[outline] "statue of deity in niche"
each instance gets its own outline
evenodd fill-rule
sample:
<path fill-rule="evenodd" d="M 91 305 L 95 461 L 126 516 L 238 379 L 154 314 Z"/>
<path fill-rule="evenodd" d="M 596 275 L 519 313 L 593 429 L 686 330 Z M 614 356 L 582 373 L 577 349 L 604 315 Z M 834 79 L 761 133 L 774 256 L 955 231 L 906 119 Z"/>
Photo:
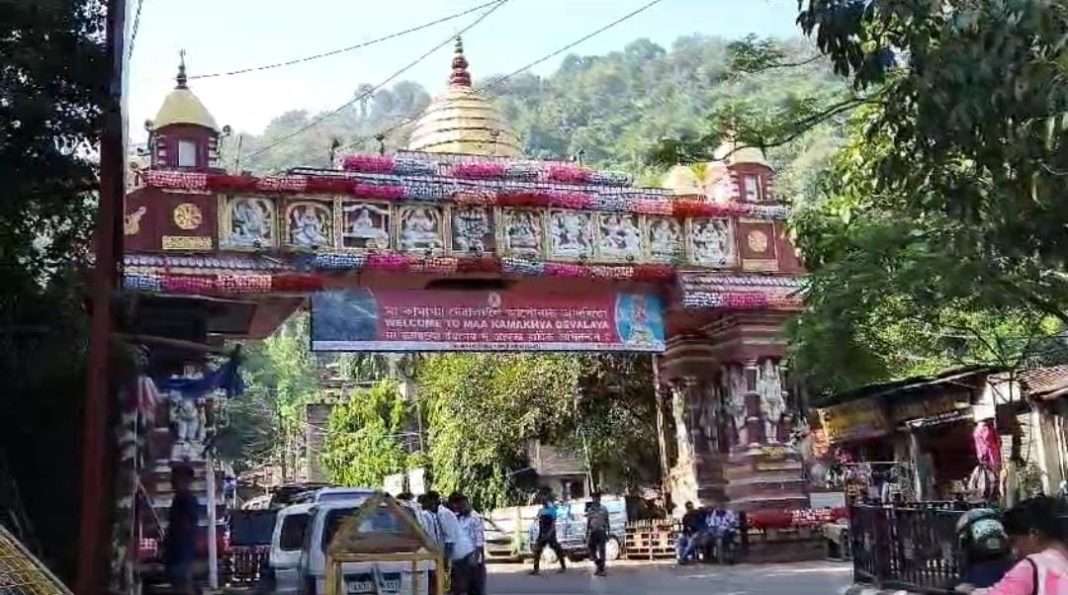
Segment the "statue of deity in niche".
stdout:
<path fill-rule="evenodd" d="M 569 211 L 551 213 L 551 240 L 552 256 L 575 258 L 589 255 L 592 244 L 592 236 L 590 222 L 590 215 Z"/>
<path fill-rule="evenodd" d="M 693 248 L 693 258 L 695 262 L 702 264 L 720 266 L 728 264 L 732 261 L 733 251 L 729 220 L 724 219 L 694 219 L 691 239 Z"/>
<path fill-rule="evenodd" d="M 179 393 L 172 393 L 170 397 L 170 409 L 169 416 L 173 426 L 174 442 L 172 449 L 172 459 L 189 458 L 197 458 L 202 455 L 200 451 L 206 437 L 206 415 L 202 400 L 184 397 Z"/>
<path fill-rule="evenodd" d="M 746 405 L 746 399 L 747 389 L 744 371 L 740 365 L 728 365 L 724 367 L 722 376 L 723 388 L 723 399 L 724 407 L 737 436 L 737 446 L 746 446 L 750 444 L 750 439 L 747 424 L 748 413 Z"/>
<path fill-rule="evenodd" d="M 444 244 L 441 231 L 441 217 L 440 212 L 429 207 L 406 207 L 400 213 L 400 232 L 399 243 L 402 250 L 412 251 L 421 250 L 440 250 Z"/>
<path fill-rule="evenodd" d="M 344 247 L 373 250 L 389 248 L 389 207 L 366 203 L 357 204 L 347 205 L 343 208 L 343 226 L 342 239 Z"/>
<path fill-rule="evenodd" d="M 309 204 L 294 205 L 290 212 L 290 242 L 294 245 L 307 248 L 315 248 L 331 245 L 332 226 L 329 208 L 323 205 Z"/>
<path fill-rule="evenodd" d="M 271 244 L 273 237 L 273 206 L 270 201 L 260 198 L 240 198 L 233 200 L 230 204 L 230 232 L 228 240 L 232 245 L 255 247 Z"/>
<path fill-rule="evenodd" d="M 487 251 L 486 240 L 490 230 L 489 219 L 486 209 L 479 207 L 462 209 L 454 209 L 452 216 L 452 247 L 454 251 L 472 254 L 481 254 Z"/>
<path fill-rule="evenodd" d="M 638 259 L 641 255 L 641 234 L 638 224 L 638 219 L 636 215 L 628 214 L 608 214 L 600 216 L 599 229 L 600 233 L 599 252 L 604 257 L 615 259 Z"/>
<path fill-rule="evenodd" d="M 510 253 L 518 255 L 541 255 L 542 237 L 540 222 L 537 214 L 527 211 L 516 211 L 505 211 L 505 239 L 507 247 Z"/>
<path fill-rule="evenodd" d="M 786 405 L 782 387 L 782 380 L 778 366 L 769 358 L 764 360 L 762 365 L 758 369 L 757 390 L 760 395 L 760 406 L 765 428 L 766 440 L 770 443 L 778 443 L 779 427 L 783 421 Z"/>
<path fill-rule="evenodd" d="M 649 237 L 650 255 L 653 260 L 661 262 L 670 262 L 683 253 L 681 226 L 677 220 L 665 217 L 650 218 L 649 231 Z"/>

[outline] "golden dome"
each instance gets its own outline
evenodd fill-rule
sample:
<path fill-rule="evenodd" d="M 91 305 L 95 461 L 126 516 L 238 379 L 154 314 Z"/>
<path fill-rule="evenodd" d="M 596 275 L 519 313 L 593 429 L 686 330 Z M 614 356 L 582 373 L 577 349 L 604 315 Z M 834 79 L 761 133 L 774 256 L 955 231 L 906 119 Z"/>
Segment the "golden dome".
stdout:
<path fill-rule="evenodd" d="M 758 164 L 770 168 L 772 167 L 767 161 L 763 151 L 760 147 L 744 146 L 739 147 L 736 140 L 728 138 L 714 153 L 716 159 L 723 161 L 728 165 L 747 164 Z"/>
<path fill-rule="evenodd" d="M 679 164 L 671 168 L 666 175 L 662 183 L 663 186 L 671 190 L 678 195 L 684 195 L 703 194 L 702 182 L 694 167 L 690 165 Z"/>
<path fill-rule="evenodd" d="M 458 37 L 452 65 L 449 88 L 443 95 L 436 97 L 415 124 L 408 148 L 415 151 L 517 157 L 521 155 L 519 138 L 504 119 L 495 105 L 472 88 L 470 75 L 467 69 L 468 63 L 463 53 L 462 42 Z"/>
<path fill-rule="evenodd" d="M 187 87 L 184 60 L 183 56 L 176 79 L 177 85 L 166 97 L 152 124 L 153 131 L 169 125 L 182 124 L 199 125 L 217 131 L 219 130 L 216 121 L 196 95 Z"/>

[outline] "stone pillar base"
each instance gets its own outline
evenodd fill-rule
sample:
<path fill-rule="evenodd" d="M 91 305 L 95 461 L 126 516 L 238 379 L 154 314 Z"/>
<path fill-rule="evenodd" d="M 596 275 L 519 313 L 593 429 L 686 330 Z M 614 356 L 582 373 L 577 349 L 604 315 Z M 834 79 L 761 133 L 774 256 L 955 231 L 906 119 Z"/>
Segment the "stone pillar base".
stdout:
<path fill-rule="evenodd" d="M 803 463 L 801 455 L 794 448 L 783 445 L 763 445 L 744 448 L 730 454 L 726 462 L 724 473 L 727 481 L 725 492 L 730 508 L 737 511 L 801 509 L 810 507 L 807 485 L 803 478 Z"/>

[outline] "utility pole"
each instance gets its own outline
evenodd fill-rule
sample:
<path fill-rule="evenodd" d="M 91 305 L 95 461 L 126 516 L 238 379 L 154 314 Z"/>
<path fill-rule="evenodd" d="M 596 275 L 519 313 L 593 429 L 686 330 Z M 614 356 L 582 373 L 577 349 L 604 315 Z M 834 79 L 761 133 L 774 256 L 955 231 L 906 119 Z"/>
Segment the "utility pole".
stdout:
<path fill-rule="evenodd" d="M 107 450 L 109 403 L 113 401 L 109 377 L 109 343 L 112 331 L 111 298 L 118 285 L 117 261 L 122 255 L 122 234 L 118 233 L 122 223 L 125 184 L 126 130 L 127 7 L 127 0 L 108 0 L 106 4 L 106 53 L 109 66 L 100 143 L 100 194 L 95 230 L 95 263 L 90 277 L 91 317 L 82 443 L 81 507 L 76 588 L 77 595 L 94 595 L 105 592 L 105 560 L 111 549 L 106 540 L 110 478 Z"/>

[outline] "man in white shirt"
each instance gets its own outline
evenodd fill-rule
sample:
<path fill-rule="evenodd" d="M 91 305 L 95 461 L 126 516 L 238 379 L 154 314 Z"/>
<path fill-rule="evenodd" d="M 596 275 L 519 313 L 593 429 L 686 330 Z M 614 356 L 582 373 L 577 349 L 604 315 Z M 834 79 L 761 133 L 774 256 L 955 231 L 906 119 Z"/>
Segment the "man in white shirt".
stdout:
<path fill-rule="evenodd" d="M 449 499 L 449 506 L 457 514 L 461 527 L 471 540 L 474 547 L 474 554 L 472 560 L 472 571 L 470 579 L 470 586 L 467 595 L 485 595 L 486 576 L 485 557 L 485 541 L 484 522 L 480 515 L 474 511 L 468 498 L 460 493 L 453 493 Z"/>
<path fill-rule="evenodd" d="M 436 514 L 438 523 L 441 529 L 441 535 L 445 556 L 450 565 L 450 594 L 455 595 L 467 595 L 469 589 L 474 549 L 474 545 L 466 533 L 461 529 L 457 516 L 448 507 L 441 505 L 440 496 L 435 490 L 426 493 L 426 507 L 428 511 Z"/>

